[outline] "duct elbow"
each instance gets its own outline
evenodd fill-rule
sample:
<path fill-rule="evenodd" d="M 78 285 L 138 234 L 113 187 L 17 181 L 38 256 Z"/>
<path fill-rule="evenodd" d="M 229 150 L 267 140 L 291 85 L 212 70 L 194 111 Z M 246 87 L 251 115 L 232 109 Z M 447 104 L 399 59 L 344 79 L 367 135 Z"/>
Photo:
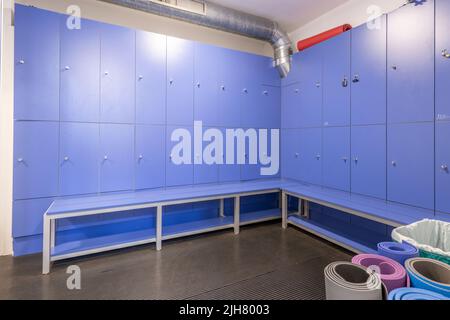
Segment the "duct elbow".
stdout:
<path fill-rule="evenodd" d="M 277 23 L 274 23 L 273 32 L 271 42 L 274 49 L 274 65 L 278 70 L 281 78 L 285 78 L 289 73 L 291 69 L 291 56 L 293 52 L 292 47 L 292 43 L 290 40 L 288 35 L 283 31 L 279 27 Z"/>

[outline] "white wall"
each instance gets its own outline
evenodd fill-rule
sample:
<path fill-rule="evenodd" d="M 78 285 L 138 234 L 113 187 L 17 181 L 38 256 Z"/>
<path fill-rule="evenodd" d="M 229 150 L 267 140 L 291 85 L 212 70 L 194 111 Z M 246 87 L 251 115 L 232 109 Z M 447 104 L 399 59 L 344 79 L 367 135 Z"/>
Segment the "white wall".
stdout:
<path fill-rule="evenodd" d="M 388 13 L 398 8 L 407 2 L 407 0 L 351 0 L 337 7 L 309 23 L 290 33 L 291 38 L 296 48 L 296 43 L 300 40 L 304 39 L 330 29 L 334 27 L 348 23 L 355 27 L 367 22 L 373 12 L 368 12 L 368 9 L 374 6 L 378 6 L 382 13 Z"/>
<path fill-rule="evenodd" d="M 11 6 L 12 0 L 2 0 L 3 20 L 1 28 L 2 33 L 1 68 L 0 93 L 0 255 L 8 255 L 12 253 L 12 195 L 13 149 L 13 34 Z"/>

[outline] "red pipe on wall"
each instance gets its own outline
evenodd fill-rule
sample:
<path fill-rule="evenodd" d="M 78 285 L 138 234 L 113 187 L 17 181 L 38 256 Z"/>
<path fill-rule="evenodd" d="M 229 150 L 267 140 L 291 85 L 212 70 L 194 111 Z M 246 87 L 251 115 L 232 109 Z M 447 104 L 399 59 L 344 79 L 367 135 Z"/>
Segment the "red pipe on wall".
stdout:
<path fill-rule="evenodd" d="M 299 51 L 302 51 L 319 43 L 329 39 L 343 33 L 352 29 L 352 26 L 349 24 L 344 24 L 344 25 L 334 28 L 324 32 L 312 37 L 302 40 L 297 43 L 297 47 Z"/>

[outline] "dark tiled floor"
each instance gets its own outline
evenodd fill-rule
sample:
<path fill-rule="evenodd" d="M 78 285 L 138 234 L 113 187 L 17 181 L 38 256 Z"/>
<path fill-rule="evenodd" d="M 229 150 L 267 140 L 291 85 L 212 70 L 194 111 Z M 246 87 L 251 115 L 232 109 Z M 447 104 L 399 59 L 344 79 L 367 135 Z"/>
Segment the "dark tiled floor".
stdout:
<path fill-rule="evenodd" d="M 349 260 L 351 255 L 330 244 L 291 227 L 283 231 L 278 223 L 243 228 L 240 236 L 234 236 L 232 232 L 226 231 L 164 243 L 162 252 L 156 252 L 153 246 L 145 246 L 54 264 L 51 275 L 41 276 L 41 256 L 37 255 L 17 258 L 0 257 L 0 299 L 320 299 L 324 299 L 323 269 L 327 263 L 338 260 Z M 66 285 L 67 278 L 66 269 L 73 264 L 79 265 L 82 272 L 81 290 L 69 291 Z"/>

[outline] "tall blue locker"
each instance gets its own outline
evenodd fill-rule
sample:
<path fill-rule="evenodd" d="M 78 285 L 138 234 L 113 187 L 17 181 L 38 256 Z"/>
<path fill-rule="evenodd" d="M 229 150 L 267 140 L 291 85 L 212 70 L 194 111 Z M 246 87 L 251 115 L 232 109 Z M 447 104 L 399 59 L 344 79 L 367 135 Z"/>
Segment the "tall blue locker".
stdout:
<path fill-rule="evenodd" d="M 218 61 L 221 61 L 223 49 L 216 47 L 198 43 L 195 43 L 195 49 L 194 72 L 195 79 L 194 88 L 194 121 L 202 121 L 204 126 L 218 126 L 220 122 L 219 119 L 218 91 L 219 73 L 219 66 Z"/>
<path fill-rule="evenodd" d="M 354 126 L 351 130 L 351 145 L 352 157 L 351 161 L 352 165 L 351 170 L 351 192 L 383 199 L 386 199 L 386 125 L 372 125 L 370 126 Z"/>
<path fill-rule="evenodd" d="M 434 117 L 434 6 L 434 0 L 423 1 L 419 6 L 415 3 L 410 3 L 388 15 L 388 116 L 388 123 L 394 123 L 429 121 L 433 121 Z"/>
<path fill-rule="evenodd" d="M 135 89 L 136 47 L 135 43 L 136 34 L 134 30 L 112 25 L 102 24 L 101 27 L 101 101 L 100 116 L 101 122 L 108 123 L 134 123 L 135 119 Z"/>
<path fill-rule="evenodd" d="M 320 44 L 306 50 L 301 53 L 301 62 L 300 66 L 302 70 L 300 77 L 300 81 L 302 85 L 302 91 L 300 97 L 300 105 L 299 103 L 301 117 L 299 117 L 299 124 L 301 128 L 322 127 L 322 49 L 323 45 Z"/>
<path fill-rule="evenodd" d="M 327 187 L 333 188 L 345 191 L 350 191 L 350 147 L 351 139 L 349 127 L 335 127 L 331 128 L 323 128 L 323 185 Z"/>
<path fill-rule="evenodd" d="M 412 124 L 404 124 L 388 125 L 388 200 L 424 208 L 429 209 L 434 209 L 434 156 L 435 152 L 434 147 L 434 123 L 416 123 Z"/>
<path fill-rule="evenodd" d="M 92 123 L 67 123 L 60 123 L 59 159 L 60 165 L 59 169 L 60 195 L 64 196 L 73 195 L 94 193 L 98 193 L 98 178 L 99 168 L 98 161 L 99 139 L 99 125 Z"/>
<path fill-rule="evenodd" d="M 300 87 L 300 82 L 292 85 L 282 88 L 282 94 L 281 117 L 281 126 L 283 129 L 294 128 L 300 128 L 299 120 L 300 122 L 300 111 L 301 95 L 303 94 L 303 90 Z"/>
<path fill-rule="evenodd" d="M 166 157 L 165 146 L 166 148 L 165 130 L 165 126 L 149 125 L 136 125 L 135 169 L 136 174 L 135 179 L 135 189 L 146 189 L 164 187 L 165 185 L 165 173 Z"/>
<path fill-rule="evenodd" d="M 141 31 L 136 31 L 136 38 L 136 123 L 143 124 L 164 125 L 166 121 L 166 60 L 167 36 Z"/>
<path fill-rule="evenodd" d="M 259 114 L 254 116 L 262 117 L 259 122 L 261 128 L 272 129 L 281 129 L 281 87 L 265 86 L 265 85 L 260 88 L 259 92 L 260 100 L 260 110 Z"/>
<path fill-rule="evenodd" d="M 436 191 L 436 210 L 441 212 L 450 213 L 450 198 L 449 194 L 450 186 L 450 149 L 448 141 L 450 134 L 450 122 L 438 122 L 436 125 Z"/>
<path fill-rule="evenodd" d="M 304 168 L 302 168 L 300 163 L 302 154 L 300 154 L 301 148 L 301 138 L 299 129 L 283 129 L 281 135 L 281 171 L 282 177 L 288 179 L 301 180 L 302 176 L 302 172 Z"/>
<path fill-rule="evenodd" d="M 99 157 L 100 165 L 100 192 L 106 192 L 133 190 L 134 178 L 134 125 L 122 124 L 100 124 L 100 152 Z"/>
<path fill-rule="evenodd" d="M 194 42 L 187 40 L 169 37 L 167 39 L 167 74 L 168 78 L 167 91 L 167 125 L 178 125 L 193 126 L 194 108 Z"/>
<path fill-rule="evenodd" d="M 14 133 L 14 200 L 58 196 L 58 152 L 59 124 L 56 122 L 23 121 L 16 121 Z"/>
<path fill-rule="evenodd" d="M 450 120 L 450 90 L 448 90 L 448 85 L 450 81 L 450 39 L 447 32 L 450 30 L 450 2 L 446 0 L 436 0 L 436 77 L 436 116 L 437 120 Z"/>
<path fill-rule="evenodd" d="M 61 16 L 60 24 L 61 36 L 61 57 L 60 68 L 61 72 L 60 97 L 60 112 L 62 121 L 95 122 L 99 122 L 100 104 L 100 23 L 83 19 L 81 22 L 81 29 L 77 29 L 71 30 L 66 27 L 67 16 Z"/>
<path fill-rule="evenodd" d="M 300 167 L 302 168 L 300 174 L 300 180 L 309 183 L 317 185 L 322 185 L 322 128 L 307 128 L 300 130 Z"/>
<path fill-rule="evenodd" d="M 178 186 L 194 184 L 193 183 L 193 128 L 191 127 L 167 126 L 166 131 L 166 186 Z M 175 156 L 173 148 L 182 141 L 172 141 L 172 135 L 176 129 L 183 129 L 188 131 L 191 139 L 187 141 L 189 143 L 186 145 L 190 146 L 190 150 L 184 150 L 184 152 L 190 152 L 191 155 L 188 163 L 177 164 L 172 161 Z M 185 155 L 184 153 L 181 155 Z"/>
<path fill-rule="evenodd" d="M 59 64 L 60 58 L 59 31 L 60 15 L 47 11 L 21 5 L 16 5 L 15 16 L 15 73 L 14 96 L 15 102 L 14 115 L 16 120 L 59 120 Z"/>
<path fill-rule="evenodd" d="M 351 111 L 352 125 L 386 124 L 386 82 L 387 78 L 386 71 L 386 45 L 387 41 L 386 16 L 382 16 L 374 24 L 379 23 L 379 28 L 369 29 L 366 23 L 352 30 L 352 49 L 351 60 L 352 64 L 351 93 Z"/>
<path fill-rule="evenodd" d="M 324 126 L 343 126 L 350 125 L 350 71 L 351 49 L 351 33 L 347 32 L 323 43 L 322 47 L 324 60 L 323 65 L 323 122 Z"/>
<path fill-rule="evenodd" d="M 240 181 L 241 177 L 241 170 L 240 165 L 237 164 L 237 150 L 236 143 L 234 143 L 234 164 L 227 164 L 227 158 L 226 160 L 227 153 L 225 148 L 224 151 L 224 164 L 219 166 L 219 182 L 235 182 Z M 231 145 L 227 146 L 227 130 L 235 130 L 232 128 L 221 128 L 221 131 L 224 138 L 224 144 L 227 148 L 231 148 Z"/>
<path fill-rule="evenodd" d="M 219 171 L 218 164 L 209 164 L 204 161 L 203 156 L 203 151 L 206 150 L 207 146 L 216 141 L 205 141 L 202 138 L 202 144 L 196 149 L 194 145 L 193 155 L 194 163 L 194 184 L 199 184 L 214 183 L 218 182 L 219 176 Z M 213 130 L 209 132 L 221 133 L 220 129 L 208 127 L 203 127 L 203 133 L 206 134 L 209 130 Z M 216 152 L 220 152 L 220 150 L 216 150 Z M 203 161 L 200 160 L 203 159 Z"/>

